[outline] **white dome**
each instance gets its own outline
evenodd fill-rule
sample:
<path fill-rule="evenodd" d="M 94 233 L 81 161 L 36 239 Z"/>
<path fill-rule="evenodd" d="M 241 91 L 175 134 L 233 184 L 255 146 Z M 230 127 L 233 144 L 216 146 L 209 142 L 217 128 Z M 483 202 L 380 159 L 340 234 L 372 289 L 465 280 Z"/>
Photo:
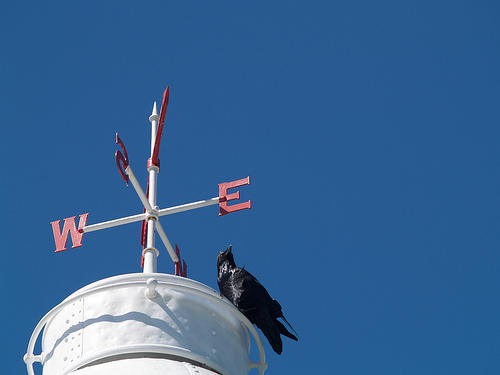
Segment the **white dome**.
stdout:
<path fill-rule="evenodd" d="M 147 274 L 141 273 L 117 276 L 93 283 L 72 294 L 43 318 L 35 330 L 25 358 L 28 365 L 28 372 L 33 361 L 41 359 L 44 375 L 137 374 L 133 369 L 140 367 L 140 374 L 191 374 L 195 366 L 199 374 L 211 374 L 215 373 L 237 375 L 247 374 L 250 368 L 257 367 L 262 374 L 266 366 L 262 344 L 254 327 L 234 306 L 216 291 L 198 282 L 181 277 L 164 274 Z M 258 364 L 249 361 L 250 343 L 249 330 L 255 338 L 261 358 Z M 38 335 L 46 323 L 42 339 L 42 355 L 35 356 L 31 353 Z"/>

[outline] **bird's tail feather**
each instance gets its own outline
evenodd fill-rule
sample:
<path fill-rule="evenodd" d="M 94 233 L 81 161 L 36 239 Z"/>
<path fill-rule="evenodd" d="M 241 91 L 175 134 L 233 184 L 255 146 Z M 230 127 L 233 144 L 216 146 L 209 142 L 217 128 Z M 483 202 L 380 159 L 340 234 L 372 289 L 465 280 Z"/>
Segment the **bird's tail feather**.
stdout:
<path fill-rule="evenodd" d="M 260 327 L 263 333 L 268 340 L 269 343 L 275 352 L 280 355 L 282 351 L 282 341 L 280 335 L 281 331 L 281 327 L 279 327 L 280 323 L 282 327 L 282 323 L 278 322 L 279 332 L 276 326 L 270 326 L 268 325 Z"/>
<path fill-rule="evenodd" d="M 295 336 L 287 330 L 285 326 L 279 321 L 276 321 L 279 328 L 279 333 L 287 337 L 296 341 L 298 341 L 297 337 Z"/>
<path fill-rule="evenodd" d="M 295 341 L 299 341 L 298 340 L 297 338 L 299 336 L 292 326 L 291 325 L 286 319 L 283 315 L 280 317 L 293 332 L 297 337 L 296 337 L 293 335 L 281 324 L 283 326 L 283 330 L 290 334 L 291 336 L 288 335 L 282 331 L 281 326 L 280 328 L 280 332 L 284 335 L 295 340 Z M 291 337 L 292 335 L 294 337 Z"/>

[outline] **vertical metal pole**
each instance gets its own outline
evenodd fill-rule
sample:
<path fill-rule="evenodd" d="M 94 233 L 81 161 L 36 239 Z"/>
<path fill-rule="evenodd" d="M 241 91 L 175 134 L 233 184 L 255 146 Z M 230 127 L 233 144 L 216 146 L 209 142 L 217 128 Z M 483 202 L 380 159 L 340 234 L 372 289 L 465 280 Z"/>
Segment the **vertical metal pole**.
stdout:
<path fill-rule="evenodd" d="M 143 273 L 157 273 L 157 258 L 159 254 L 158 250 L 155 247 L 155 228 L 156 218 L 152 217 L 149 217 L 147 223 L 147 244 L 144 250 L 144 260 Z M 148 200 L 152 208 L 156 208 L 157 184 L 157 173 L 159 172 L 159 168 L 154 165 L 148 165 L 149 181 L 149 193 Z M 151 123 L 151 157 L 153 153 L 155 142 L 159 117 L 157 111 L 156 101 L 153 107 L 152 115 L 148 118 Z"/>
<path fill-rule="evenodd" d="M 156 138 L 157 129 L 159 117 L 157 110 L 157 104 L 155 100 L 153 107 L 152 113 L 150 117 L 149 116 L 149 120 L 151 123 L 151 151 L 151 157 L 153 154 Z"/>

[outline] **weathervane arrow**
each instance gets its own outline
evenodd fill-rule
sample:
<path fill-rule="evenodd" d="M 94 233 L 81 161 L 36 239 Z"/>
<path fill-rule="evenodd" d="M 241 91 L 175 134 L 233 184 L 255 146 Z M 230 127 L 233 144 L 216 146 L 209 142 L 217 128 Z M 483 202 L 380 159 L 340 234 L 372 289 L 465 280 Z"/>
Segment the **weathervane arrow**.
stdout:
<path fill-rule="evenodd" d="M 161 140 L 169 98 L 169 87 L 167 86 L 163 96 L 162 106 L 158 117 L 155 101 L 152 114 L 149 118 L 151 125 L 151 156 L 148 160 L 147 170 L 149 174 L 147 190 L 145 194 L 132 170 L 124 143 L 116 132 L 116 142 L 123 151 L 117 150 L 115 154 L 115 159 L 119 173 L 128 186 L 130 181 L 144 207 L 144 212 L 130 216 L 91 225 L 86 225 L 88 213 L 80 215 L 78 229 L 75 222 L 76 216 L 64 219 L 63 230 L 60 229 L 60 220 L 51 222 L 56 246 L 56 252 L 66 251 L 66 243 L 70 234 L 74 248 L 82 246 L 82 238 L 85 233 L 135 222 L 142 221 L 141 236 L 143 273 L 157 273 L 157 259 L 159 252 L 155 246 L 155 233 L 158 233 L 170 256 L 175 265 L 175 275 L 186 276 L 186 262 L 180 260 L 178 247 L 174 250 L 160 222 L 159 217 L 208 206 L 219 204 L 219 216 L 225 215 L 232 212 L 251 208 L 251 201 L 236 204 L 228 205 L 229 201 L 241 199 L 239 191 L 229 194 L 227 190 L 250 184 L 250 177 L 234 181 L 219 184 L 219 196 L 209 199 L 161 209 L 156 205 L 157 187 L 157 175 L 160 170 L 159 152 Z"/>

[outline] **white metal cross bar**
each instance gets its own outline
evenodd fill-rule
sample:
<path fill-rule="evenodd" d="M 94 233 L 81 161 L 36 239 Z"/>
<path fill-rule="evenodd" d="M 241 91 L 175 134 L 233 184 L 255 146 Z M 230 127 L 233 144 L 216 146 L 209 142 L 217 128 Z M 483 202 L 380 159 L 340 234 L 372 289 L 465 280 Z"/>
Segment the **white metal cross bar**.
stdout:
<path fill-rule="evenodd" d="M 168 238 L 159 221 L 156 221 L 156 229 L 166 248 L 168 252 L 174 263 L 180 262 L 179 261 L 179 259 Z"/>
<path fill-rule="evenodd" d="M 149 214 L 153 213 L 153 209 L 150 204 L 146 195 L 143 191 L 130 166 L 129 164 L 125 170 L 125 173 L 129 176 L 130 180 L 144 207 Z"/>
<path fill-rule="evenodd" d="M 112 220 L 95 224 L 88 225 L 83 227 L 82 230 L 85 233 L 113 227 L 144 220 L 150 215 L 146 212 L 122 218 Z M 157 216 L 164 216 L 177 213 L 195 209 L 212 205 L 219 204 L 219 197 L 215 197 L 210 199 L 198 201 L 186 204 L 180 205 L 158 210 L 156 213 Z"/>

